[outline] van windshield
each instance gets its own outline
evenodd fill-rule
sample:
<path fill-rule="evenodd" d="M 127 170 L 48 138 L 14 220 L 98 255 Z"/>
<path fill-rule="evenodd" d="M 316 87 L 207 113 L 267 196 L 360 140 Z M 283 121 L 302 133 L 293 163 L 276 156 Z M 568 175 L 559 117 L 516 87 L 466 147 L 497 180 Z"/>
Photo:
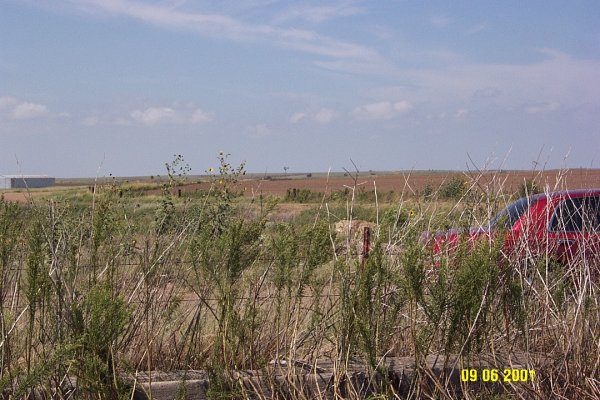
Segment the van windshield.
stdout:
<path fill-rule="evenodd" d="M 490 222 L 490 228 L 510 229 L 529 208 L 529 207 L 537 202 L 540 197 L 538 194 L 537 196 L 525 197 L 518 200 L 510 204 L 496 215 Z"/>

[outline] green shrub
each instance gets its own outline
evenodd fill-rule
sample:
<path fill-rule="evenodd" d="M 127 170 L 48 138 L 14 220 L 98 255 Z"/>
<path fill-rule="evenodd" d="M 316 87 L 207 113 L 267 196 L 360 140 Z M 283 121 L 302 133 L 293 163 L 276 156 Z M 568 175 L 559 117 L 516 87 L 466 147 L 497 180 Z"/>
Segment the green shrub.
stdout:
<path fill-rule="evenodd" d="M 464 196 L 467 190 L 466 181 L 463 179 L 458 177 L 454 177 L 444 182 L 439 188 L 438 191 L 438 197 L 442 199 L 446 199 L 457 200 Z"/>
<path fill-rule="evenodd" d="M 317 201 L 323 197 L 323 193 L 318 192 L 314 192 L 309 189 L 288 188 L 285 196 L 283 200 L 287 202 L 306 203 Z"/>
<path fill-rule="evenodd" d="M 520 186 L 518 191 L 519 197 L 524 197 L 529 196 L 540 193 L 543 191 L 538 185 L 534 179 L 526 179 Z"/>

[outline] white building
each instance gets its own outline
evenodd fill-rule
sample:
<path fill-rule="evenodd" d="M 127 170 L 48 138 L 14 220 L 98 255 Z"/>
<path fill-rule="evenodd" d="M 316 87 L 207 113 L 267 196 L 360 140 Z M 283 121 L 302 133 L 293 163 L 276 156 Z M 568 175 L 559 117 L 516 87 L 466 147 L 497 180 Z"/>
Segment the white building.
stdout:
<path fill-rule="evenodd" d="M 0 175 L 0 189 L 28 188 L 40 188 L 54 186 L 55 184 L 55 178 L 44 175 Z"/>

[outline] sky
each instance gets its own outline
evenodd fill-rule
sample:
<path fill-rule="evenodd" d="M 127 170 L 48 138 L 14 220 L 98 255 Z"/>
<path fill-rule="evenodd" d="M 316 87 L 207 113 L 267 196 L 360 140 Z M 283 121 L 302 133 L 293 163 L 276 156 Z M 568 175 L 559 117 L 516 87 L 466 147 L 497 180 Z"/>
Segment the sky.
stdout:
<path fill-rule="evenodd" d="M 244 161 L 249 172 L 319 171 L 370 170 L 600 168 L 600 3 L 596 1 L 440 1 L 360 0 L 302 1 L 255 0 L 225 1 L 182 0 L 1 0 L 0 5 L 0 174 L 46 174 L 59 177 L 127 176 L 163 174 L 175 154 L 181 154 L 195 175 L 217 166 L 219 151 L 227 152 L 233 165 Z"/>

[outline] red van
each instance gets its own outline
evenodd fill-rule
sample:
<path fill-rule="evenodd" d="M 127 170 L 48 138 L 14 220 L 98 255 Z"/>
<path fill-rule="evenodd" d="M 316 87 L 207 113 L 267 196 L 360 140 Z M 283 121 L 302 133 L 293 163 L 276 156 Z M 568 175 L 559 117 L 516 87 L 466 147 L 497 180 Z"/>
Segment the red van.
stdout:
<path fill-rule="evenodd" d="M 504 235 L 503 251 L 506 256 L 538 257 L 547 255 L 551 258 L 563 262 L 567 262 L 573 259 L 585 259 L 594 263 L 600 262 L 600 189 L 584 189 L 545 193 L 522 198 L 510 204 L 493 218 L 486 226 L 472 228 L 466 231 L 452 230 L 445 232 L 438 232 L 434 235 L 424 234 L 422 240 L 431 244 L 435 255 L 450 253 L 457 248 L 462 239 L 472 244 L 476 241 L 496 239 L 498 234 Z"/>

